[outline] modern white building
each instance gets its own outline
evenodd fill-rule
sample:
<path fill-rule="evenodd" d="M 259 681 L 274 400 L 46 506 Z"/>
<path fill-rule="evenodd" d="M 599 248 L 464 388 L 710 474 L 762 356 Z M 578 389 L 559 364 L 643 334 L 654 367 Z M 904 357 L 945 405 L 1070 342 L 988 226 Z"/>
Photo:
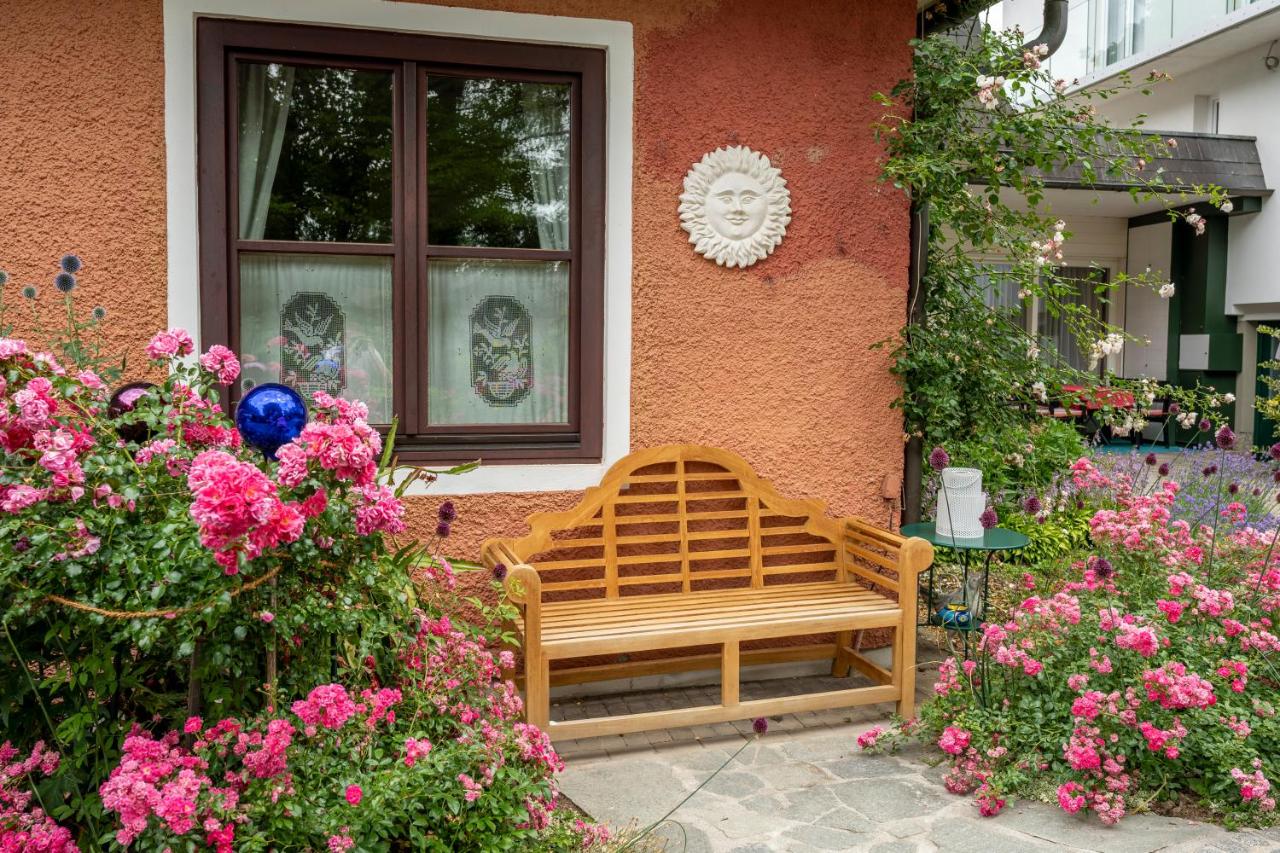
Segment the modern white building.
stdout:
<path fill-rule="evenodd" d="M 1074 235 L 1065 248 L 1067 267 L 1101 266 L 1109 274 L 1151 271 L 1174 281 L 1178 295 L 1165 301 L 1147 288 L 1127 287 L 1098 310 L 1150 344 L 1129 346 L 1108 367 L 1125 378 L 1145 375 L 1193 386 L 1197 380 L 1236 394 L 1236 430 L 1261 445 L 1275 439 L 1254 414 L 1258 362 L 1275 355 L 1270 337 L 1257 333 L 1259 324 L 1280 325 L 1280 200 L 1269 200 L 1268 179 L 1280 177 L 1280 0 L 1070 0 L 1067 39 L 1048 64 L 1054 76 L 1074 82 L 1074 89 L 1108 87 L 1126 72 L 1136 79 L 1156 69 L 1173 75 L 1146 97 L 1137 92 L 1097 103 L 1104 117 L 1126 125 L 1145 114 L 1145 128 L 1179 140 L 1165 168 L 1191 182 L 1208 178 L 1231 190 L 1234 210 L 1226 217 L 1201 204 L 1195 210 L 1209 217 L 1205 234 L 1197 238 L 1186 224 L 1172 224 L 1157 203 L 1136 204 L 1127 193 L 1084 190 L 1062 181 L 1049 199 Z M 1044 0 L 1002 0 L 999 17 L 1005 28 L 1017 26 L 1030 36 L 1040 31 Z"/>

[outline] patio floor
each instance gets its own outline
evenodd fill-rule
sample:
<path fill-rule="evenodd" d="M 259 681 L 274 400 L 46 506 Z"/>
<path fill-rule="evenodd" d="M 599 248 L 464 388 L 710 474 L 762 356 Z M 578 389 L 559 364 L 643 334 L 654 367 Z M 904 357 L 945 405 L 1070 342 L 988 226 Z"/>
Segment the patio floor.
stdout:
<path fill-rule="evenodd" d="M 1196 853 L 1257 853 L 1280 850 L 1280 830 L 1232 832 L 1188 820 L 1136 814 L 1112 829 L 1044 803 L 1014 802 L 995 819 L 981 819 L 970 798 L 951 795 L 942 787 L 943 767 L 929 766 L 937 751 L 914 747 L 894 755 L 862 755 L 853 741 L 858 733 L 888 718 L 890 705 L 771 718 L 768 734 L 750 743 L 714 780 L 678 809 L 661 831 L 668 851 L 753 853 L 845 850 L 896 853 L 915 851 L 965 851 L 999 853 L 1041 850 Z M 750 735 L 750 722 L 724 724 L 558 743 L 567 766 L 560 779 L 563 792 L 587 813 L 616 827 L 644 826 L 661 817 L 714 772 Z M 718 701 L 718 686 L 674 689 L 562 702 L 551 709 L 556 719 L 664 709 Z M 815 676 L 743 683 L 742 699 L 847 687 L 850 681 Z M 922 699 L 930 681 L 922 678 Z"/>

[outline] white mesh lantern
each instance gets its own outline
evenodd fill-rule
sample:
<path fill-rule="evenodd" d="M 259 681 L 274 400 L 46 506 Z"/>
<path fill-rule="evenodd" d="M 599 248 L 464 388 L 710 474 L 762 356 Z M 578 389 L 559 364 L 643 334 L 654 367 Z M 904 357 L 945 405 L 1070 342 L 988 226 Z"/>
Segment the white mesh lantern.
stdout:
<path fill-rule="evenodd" d="M 935 531 L 938 536 L 959 539 L 977 539 L 983 537 L 984 532 L 979 519 L 986 506 L 987 497 L 982 491 L 982 472 L 978 469 L 970 468 L 948 467 L 941 472 L 941 486 L 938 497 Z"/>

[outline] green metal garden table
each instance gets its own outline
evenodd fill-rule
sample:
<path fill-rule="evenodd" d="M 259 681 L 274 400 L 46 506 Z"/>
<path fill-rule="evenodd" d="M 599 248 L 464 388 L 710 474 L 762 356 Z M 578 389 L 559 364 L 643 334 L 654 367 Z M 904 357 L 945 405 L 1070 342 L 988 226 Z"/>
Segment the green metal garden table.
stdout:
<path fill-rule="evenodd" d="M 964 591 L 968 587 L 972 554 L 985 555 L 981 574 L 982 592 L 981 605 L 962 623 L 953 621 L 949 624 L 935 612 L 934 576 L 936 563 L 927 570 L 927 581 L 921 576 L 918 597 L 923 603 L 924 619 L 916 624 L 921 627 L 941 627 L 949 631 L 959 632 L 962 636 L 965 658 L 969 656 L 969 634 L 980 630 L 985 620 L 988 601 L 990 563 L 995 553 L 1017 551 L 1029 545 L 1029 537 L 1016 531 L 998 527 L 986 529 L 982 537 L 960 538 L 938 534 L 932 521 L 904 525 L 901 529 L 902 536 L 923 538 L 935 546 L 953 550 L 959 557 L 963 572 L 960 589 Z"/>

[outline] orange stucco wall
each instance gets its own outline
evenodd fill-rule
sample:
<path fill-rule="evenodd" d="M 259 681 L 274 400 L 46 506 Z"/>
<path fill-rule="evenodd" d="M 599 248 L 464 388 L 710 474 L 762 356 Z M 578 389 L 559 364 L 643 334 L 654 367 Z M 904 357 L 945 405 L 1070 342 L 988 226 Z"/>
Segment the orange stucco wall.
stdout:
<path fill-rule="evenodd" d="M 870 97 L 908 73 L 915 4 L 909 0 L 470 0 L 450 5 L 630 20 L 635 35 L 632 447 L 671 442 L 701 442 L 735 449 L 787 493 L 825 498 L 835 512 L 886 519 L 881 478 L 899 473 L 902 456 L 900 417 L 889 407 L 896 393 L 885 353 L 868 347 L 895 332 L 904 317 L 908 242 L 907 212 L 904 197 L 876 181 L 878 152 L 871 126 L 882 114 Z M 0 267 L 13 275 L 6 302 L 22 284 L 37 283 L 49 299 L 58 255 L 77 251 L 86 261 L 80 301 L 107 307 L 106 344 L 136 360 L 142 341 L 166 323 L 165 170 L 161 0 L 3 0 L 5 22 L 0 27 Z M 760 149 L 780 165 L 792 191 L 793 222 L 774 256 L 745 271 L 725 271 L 693 253 L 675 215 L 683 174 L 706 151 L 734 142 Z M 473 496 L 462 499 L 453 553 L 472 556 L 483 537 L 520 532 L 526 514 L 571 505 L 574 493 Z M 435 497 L 414 500 L 415 530 L 434 526 Z M 20 334 L 31 334 L 25 313 L 9 310 Z"/>

